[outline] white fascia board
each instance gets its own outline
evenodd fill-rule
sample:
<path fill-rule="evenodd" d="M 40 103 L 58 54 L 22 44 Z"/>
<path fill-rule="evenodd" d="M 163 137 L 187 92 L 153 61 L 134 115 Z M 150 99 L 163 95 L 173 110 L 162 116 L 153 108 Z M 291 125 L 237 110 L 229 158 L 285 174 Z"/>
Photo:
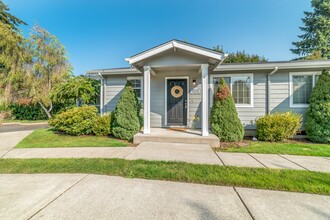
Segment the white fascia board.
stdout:
<path fill-rule="evenodd" d="M 215 53 L 205 50 L 194 47 L 179 43 L 174 41 L 173 44 L 175 47 L 183 50 L 198 54 L 209 57 L 217 60 L 221 60 L 223 59 L 223 55 L 221 54 Z"/>
<path fill-rule="evenodd" d="M 218 60 L 222 60 L 223 59 L 223 55 L 215 52 L 214 53 L 210 51 L 203 49 L 202 49 L 188 45 L 186 45 L 176 41 L 172 41 L 165 44 L 150 50 L 146 52 L 130 58 L 128 58 L 124 59 L 130 63 L 128 64 L 133 64 L 149 57 L 153 56 L 162 52 L 173 48 L 174 49 L 176 48 L 201 55 Z"/>
<path fill-rule="evenodd" d="M 317 61 L 297 62 L 277 62 L 265 63 L 253 64 L 254 63 L 247 64 L 230 64 L 217 66 L 214 70 L 215 71 L 232 71 L 236 70 L 238 71 L 243 70 L 241 71 L 248 70 L 258 70 L 275 69 L 273 68 L 277 67 L 280 69 L 289 69 L 310 68 L 330 68 L 330 60 L 327 60 L 323 61 Z"/>
<path fill-rule="evenodd" d="M 162 52 L 172 48 L 174 47 L 172 43 L 173 42 L 168 42 L 168 43 L 159 47 L 158 47 L 146 52 L 131 58 L 126 58 L 125 60 L 129 62 L 129 64 L 132 64 L 147 58 Z"/>
<path fill-rule="evenodd" d="M 96 74 L 101 73 L 103 75 L 115 75 L 132 74 L 140 74 L 142 73 L 138 70 L 134 68 L 125 68 L 121 69 L 105 69 L 95 70 L 87 71 L 87 74 Z"/>

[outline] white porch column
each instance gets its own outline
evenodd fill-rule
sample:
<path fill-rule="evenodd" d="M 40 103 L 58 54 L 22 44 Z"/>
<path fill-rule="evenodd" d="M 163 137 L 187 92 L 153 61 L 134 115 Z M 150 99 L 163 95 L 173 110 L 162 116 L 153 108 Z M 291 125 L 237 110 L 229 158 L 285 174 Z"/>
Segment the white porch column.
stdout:
<path fill-rule="evenodd" d="M 150 81 L 151 67 L 149 66 L 144 66 L 144 80 L 143 78 L 144 86 L 144 97 L 143 95 L 144 103 L 143 107 L 144 109 L 144 128 L 143 133 L 146 134 L 150 134 L 151 130 L 150 132 Z"/>
<path fill-rule="evenodd" d="M 202 118 L 201 116 L 202 124 L 202 136 L 208 136 L 209 134 L 209 118 L 208 99 L 209 101 L 208 94 L 208 83 L 209 79 L 208 74 L 208 64 L 202 64 L 201 66 L 202 84 Z"/>

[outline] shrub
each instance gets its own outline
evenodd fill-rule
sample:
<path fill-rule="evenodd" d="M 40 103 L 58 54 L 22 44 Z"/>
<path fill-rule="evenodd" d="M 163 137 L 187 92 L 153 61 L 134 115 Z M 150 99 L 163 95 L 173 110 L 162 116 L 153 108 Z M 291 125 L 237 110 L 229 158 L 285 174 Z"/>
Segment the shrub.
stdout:
<path fill-rule="evenodd" d="M 97 136 L 106 136 L 111 134 L 111 114 L 106 114 L 108 115 L 99 116 L 98 115 L 94 121 L 94 123 L 92 129 L 93 133 Z"/>
<path fill-rule="evenodd" d="M 306 131 L 308 139 L 314 142 L 326 143 L 330 143 L 330 76 L 328 71 L 323 70 L 321 75 L 311 94 L 309 107 L 306 113 Z"/>
<path fill-rule="evenodd" d="M 132 86 L 132 85 L 128 80 L 114 112 L 114 119 L 112 125 L 112 133 L 115 137 L 126 140 L 132 140 L 134 135 L 139 132 L 140 128 L 141 118 L 140 113 L 141 107 L 139 102 L 135 91 Z"/>
<path fill-rule="evenodd" d="M 257 138 L 261 141 L 282 141 L 286 139 L 291 138 L 295 135 L 301 126 L 301 122 L 302 118 L 301 116 L 295 113 L 289 112 L 285 112 L 287 113 L 277 113 L 269 115 L 267 115 L 258 119 L 256 123 Z"/>
<path fill-rule="evenodd" d="M 48 118 L 44 111 L 42 109 L 40 105 L 31 103 L 14 103 L 9 106 L 9 107 L 11 110 L 13 119 L 20 120 L 44 120 Z"/>
<path fill-rule="evenodd" d="M 230 91 L 224 79 L 222 77 L 214 97 L 215 101 L 212 107 L 210 120 L 212 132 L 219 137 L 221 141 L 227 141 L 231 142 L 238 141 L 242 140 L 244 136 L 244 129 L 239 118 L 237 113 L 235 104 L 233 99 L 230 93 Z"/>
<path fill-rule="evenodd" d="M 56 131 L 64 132 L 71 135 L 83 135 L 92 134 L 92 132 L 93 124 L 97 116 L 97 111 L 96 107 L 92 106 L 83 106 L 81 107 L 75 107 L 67 110 L 67 111 L 60 113 L 49 120 L 49 125 L 53 126 Z"/>

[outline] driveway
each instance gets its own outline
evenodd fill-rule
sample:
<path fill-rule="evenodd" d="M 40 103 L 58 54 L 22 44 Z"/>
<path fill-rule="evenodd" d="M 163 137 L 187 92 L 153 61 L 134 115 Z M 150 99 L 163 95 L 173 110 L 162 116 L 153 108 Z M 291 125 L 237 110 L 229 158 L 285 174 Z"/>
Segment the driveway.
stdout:
<path fill-rule="evenodd" d="M 326 196 L 296 193 L 216 186 L 174 182 L 124 178 L 98 175 L 74 174 L 1 174 L 0 179 L 0 219 L 126 219 L 301 219 L 330 219 L 330 197 Z"/>
<path fill-rule="evenodd" d="M 22 124 L 10 123 L 8 124 L 4 124 L 0 126 L 0 133 L 14 132 L 21 131 L 29 131 L 38 129 L 42 128 L 46 128 L 50 126 L 49 125 L 45 123 L 27 124 Z"/>

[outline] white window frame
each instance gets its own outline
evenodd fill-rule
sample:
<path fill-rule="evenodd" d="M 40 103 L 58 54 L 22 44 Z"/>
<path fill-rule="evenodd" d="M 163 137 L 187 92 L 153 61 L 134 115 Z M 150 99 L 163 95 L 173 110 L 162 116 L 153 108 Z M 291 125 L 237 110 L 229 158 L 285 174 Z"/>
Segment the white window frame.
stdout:
<path fill-rule="evenodd" d="M 212 74 L 210 78 L 210 85 L 211 90 L 210 101 L 210 106 L 212 106 L 215 92 L 214 83 L 213 84 L 214 78 L 225 77 L 231 77 L 229 78 L 236 77 L 246 77 L 246 76 L 250 77 L 250 88 L 251 88 L 250 92 L 250 96 L 251 100 L 250 104 L 236 104 L 235 102 L 235 106 L 238 107 L 242 108 L 247 107 L 249 108 L 254 107 L 254 74 L 252 73 L 244 73 L 240 74 Z M 229 84 L 231 95 L 232 93 L 232 84 L 231 82 L 230 85 Z M 230 81 L 232 82 L 232 80 Z"/>
<path fill-rule="evenodd" d="M 290 103 L 290 108 L 306 108 L 310 105 L 308 104 L 294 104 L 293 101 L 293 76 L 313 76 L 312 79 L 312 90 L 314 87 L 316 82 L 315 81 L 316 75 L 321 75 L 321 72 L 290 72 L 289 75 L 289 85 Z"/>
<path fill-rule="evenodd" d="M 141 96 L 142 97 L 138 97 L 138 100 L 141 100 L 139 101 L 143 100 L 144 91 L 142 90 L 144 90 L 143 87 L 144 86 L 143 81 L 143 77 L 137 76 L 133 77 L 127 77 L 127 79 L 128 81 L 133 80 L 140 80 L 141 89 L 140 87 L 141 91 L 141 94 L 140 92 Z"/>

